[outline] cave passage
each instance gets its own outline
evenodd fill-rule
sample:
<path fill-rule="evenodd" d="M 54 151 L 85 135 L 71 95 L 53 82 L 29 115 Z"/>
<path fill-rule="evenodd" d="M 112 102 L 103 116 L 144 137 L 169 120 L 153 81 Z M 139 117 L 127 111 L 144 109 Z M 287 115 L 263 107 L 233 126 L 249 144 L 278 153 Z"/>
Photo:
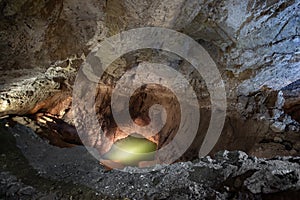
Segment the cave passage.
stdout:
<path fill-rule="evenodd" d="M 115 142 L 114 144 L 107 153 L 103 155 L 103 159 L 107 159 L 121 164 L 127 166 L 139 166 L 139 162 L 144 161 L 153 161 L 155 158 L 155 152 L 157 148 L 157 145 L 149 140 L 140 135 L 136 134 L 133 134 L 126 137 Z"/>

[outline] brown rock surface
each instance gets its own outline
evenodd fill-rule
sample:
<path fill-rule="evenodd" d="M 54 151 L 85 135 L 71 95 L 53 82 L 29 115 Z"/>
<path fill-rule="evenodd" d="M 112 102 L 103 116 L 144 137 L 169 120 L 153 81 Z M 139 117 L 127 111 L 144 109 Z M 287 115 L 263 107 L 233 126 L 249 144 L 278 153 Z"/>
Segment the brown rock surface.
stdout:
<path fill-rule="evenodd" d="M 268 1 L 241 1 L 235 0 L 221 1 L 217 0 L 199 1 L 166 0 L 160 1 L 136 1 L 128 0 L 122 1 L 112 0 L 106 1 L 88 0 L 83 2 L 78 0 L 38 1 L 31 0 L 17 1 L 1 0 L 0 5 L 0 25 L 1 29 L 0 40 L 0 74 L 2 78 L 0 82 L 0 116 L 15 114 L 20 115 L 44 112 L 52 114 L 68 123 L 73 124 L 73 111 L 69 109 L 72 87 L 80 65 L 95 46 L 106 38 L 122 31 L 140 27 L 151 26 L 167 27 L 187 34 L 200 43 L 209 53 L 216 63 L 225 83 L 228 103 L 228 112 L 225 127 L 216 149 L 240 149 L 251 152 L 258 142 L 274 132 L 269 126 L 281 124 L 280 131 L 285 132 L 291 131 L 299 134 L 299 94 L 292 91 L 280 90 L 299 79 L 300 72 L 299 63 L 299 16 L 300 4 L 298 0 L 286 1 L 282 0 Z M 116 81 L 127 70 L 145 61 L 155 61 L 168 64 L 184 75 L 196 91 L 203 115 L 197 138 L 194 145 L 197 149 L 203 138 L 203 133 L 207 128 L 210 104 L 208 91 L 202 78 L 181 58 L 165 52 L 150 50 L 141 50 L 124 56 L 113 63 L 104 75 L 98 91 L 102 99 L 99 103 L 99 121 L 108 135 L 113 138 L 116 127 L 110 111 L 110 92 Z M 134 118 L 140 118 L 147 122 L 146 110 L 152 102 L 145 97 L 140 96 L 134 100 L 134 105 L 142 105 L 139 111 L 133 108 Z M 175 131 L 176 127 L 170 117 L 165 129 Z M 171 133 L 160 134 L 165 142 L 172 138 Z M 170 104 L 166 103 L 174 114 L 178 112 Z M 168 96 L 161 100 L 168 103 Z M 270 152 L 267 152 L 261 156 L 270 156 Z M 164 91 L 155 92 L 158 96 Z"/>

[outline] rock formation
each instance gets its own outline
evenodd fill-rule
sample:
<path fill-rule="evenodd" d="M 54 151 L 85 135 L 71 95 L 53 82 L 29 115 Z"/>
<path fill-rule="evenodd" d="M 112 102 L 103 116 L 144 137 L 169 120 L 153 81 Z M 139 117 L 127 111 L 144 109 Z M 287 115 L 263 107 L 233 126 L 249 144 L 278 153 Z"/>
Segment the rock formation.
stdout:
<path fill-rule="evenodd" d="M 102 154 L 108 152 L 112 144 L 129 135 L 118 127 L 112 113 L 111 104 L 111 94 L 117 83 L 126 71 L 150 62 L 165 64 L 181 73 L 192 86 L 197 96 L 200 107 L 200 120 L 197 135 L 190 147 L 178 161 L 192 160 L 198 157 L 198 153 L 209 125 L 211 114 L 210 94 L 203 78 L 186 60 L 179 56 L 169 52 L 153 49 L 142 49 L 124 55 L 114 61 L 104 73 L 96 88 L 83 88 L 79 91 L 74 91 L 74 83 L 82 65 L 95 47 L 107 38 L 124 31 L 142 27 L 162 27 L 174 30 L 187 35 L 203 46 L 217 65 L 225 85 L 227 101 L 227 114 L 221 136 L 209 155 L 213 155 L 220 150 L 241 150 L 252 156 L 271 158 L 278 156 L 300 156 L 300 48 L 299 28 L 300 24 L 300 0 L 225 0 L 164 0 L 160 1 L 148 0 L 85 0 L 47 0 L 43 1 L 29 0 L 0 0 L 0 76 L 0 118 L 10 126 L 25 125 L 51 144 L 60 147 L 80 148 L 81 142 L 75 127 L 80 127 L 80 121 L 76 121 L 74 115 L 80 115 L 84 120 L 89 118 L 88 111 L 72 107 L 74 93 L 84 94 L 83 103 L 96 93 L 97 120 L 108 140 L 99 139 L 94 145 Z M 265 193 L 281 192 L 281 186 L 285 186 L 284 190 L 299 189 L 298 158 L 279 158 L 275 160 L 264 160 L 252 158 L 243 153 L 229 153 L 225 152 L 221 159 L 212 160 L 206 159 L 193 163 L 179 163 L 169 167 L 164 179 L 173 173 L 183 174 L 184 187 L 164 192 L 168 199 L 173 190 L 175 195 L 185 190 L 191 191 L 193 198 L 203 198 L 211 194 L 220 198 L 231 198 L 231 194 L 236 198 L 261 198 Z M 178 102 L 172 91 L 156 84 L 150 84 L 135 91 L 130 101 L 129 111 L 136 124 L 144 126 L 150 123 L 148 112 L 153 103 L 162 104 L 166 110 L 166 126 L 155 135 L 147 138 L 161 147 L 169 143 L 176 133 L 180 119 Z M 155 189 L 147 191 L 147 195 L 155 198 L 159 187 L 164 188 L 162 181 L 149 176 L 147 180 L 153 178 L 159 186 Z M 87 133 L 90 137 L 99 138 L 99 129 Z M 219 173 L 222 180 L 217 180 L 217 184 L 208 181 L 214 179 L 214 172 Z M 205 171 L 210 172 L 202 178 L 208 180 L 207 184 L 197 183 Z M 142 193 L 133 195 L 117 193 L 123 197 L 141 197 Z M 0 174 L 4 181 L 13 177 L 5 172 Z M 193 172 L 198 179 L 193 181 L 188 178 Z M 220 183 L 223 188 L 210 188 Z M 34 189 L 22 189 L 31 194 Z M 247 169 L 242 168 L 248 163 L 251 167 Z M 103 181 L 98 187 L 106 187 Z M 275 190 L 272 184 L 280 187 Z M 203 168 L 201 172 L 197 172 L 198 168 Z M 228 155 L 235 157 L 226 159 Z M 181 167 L 191 172 L 185 172 Z M 265 179 L 261 174 L 267 174 Z M 112 192 L 107 188 L 106 193 Z M 139 76 L 133 78 L 138 81 Z M 117 178 L 122 176 L 116 173 Z M 173 184 L 165 182 L 169 186 Z"/>
<path fill-rule="evenodd" d="M 14 2 L 3 0 L 1 4 L 1 69 L 2 79 L 1 83 L 0 116 L 15 114 L 19 115 L 26 114 L 47 113 L 54 115 L 72 124 L 72 113 L 68 112 L 71 104 L 72 88 L 77 71 L 87 55 L 98 43 L 111 36 L 122 31 L 145 26 L 156 26 L 170 28 L 186 34 L 196 40 L 206 49 L 217 64 L 225 83 L 228 102 L 228 112 L 225 127 L 222 134 L 222 144 L 217 144 L 214 151 L 222 149 L 241 149 L 250 153 L 256 151 L 260 142 L 273 139 L 278 132 L 299 132 L 298 114 L 299 95 L 295 94 L 293 87 L 287 87 L 299 79 L 299 36 L 297 30 L 299 23 L 299 1 L 251 1 L 241 2 L 233 0 L 223 2 L 214 0 L 193 2 L 189 1 L 128 1 L 120 2 L 115 0 L 105 1 L 88 0 L 85 4 L 75 0 L 61 1 L 50 1 L 36 2 L 31 0 Z M 129 68 L 145 61 L 157 61 L 166 63 L 183 73 L 193 86 L 203 109 L 209 107 L 209 94 L 202 78 L 191 70 L 183 59 L 164 52 L 151 51 L 145 50 L 126 55 L 113 63 L 106 72 L 102 82 L 110 90 L 121 75 Z M 115 126 L 110 111 L 109 102 L 103 102 L 100 119 L 106 118 L 103 122 L 107 130 Z M 293 147 L 293 152 L 284 152 L 284 155 L 293 155 L 300 150 Z M 147 100 L 140 95 L 137 101 L 142 103 Z M 249 146 L 240 145 L 245 141 L 251 141 Z M 246 127 L 241 135 L 240 130 L 242 126 Z M 262 124 L 256 125 L 257 129 L 253 127 L 253 123 Z M 281 101 L 290 102 L 282 105 Z M 264 156 L 275 156 L 267 153 Z M 210 123 L 206 120 L 203 124 Z M 284 91 L 283 97 L 280 91 Z"/>
<path fill-rule="evenodd" d="M 62 199 L 100 199 L 121 199 L 125 198 L 134 199 L 276 199 L 298 199 L 300 183 L 300 157 L 280 157 L 269 159 L 251 157 L 240 151 L 221 151 L 212 158 L 208 156 L 189 162 L 180 162 L 167 166 L 156 165 L 156 171 L 145 173 L 134 173 L 138 168 L 128 167 L 123 171 L 113 170 L 107 171 L 81 146 L 64 149 L 50 145 L 36 136 L 32 130 L 17 123 L 14 127 L 1 127 L 1 142 L 11 145 L 9 150 L 3 152 L 0 158 L 1 163 L 7 160 L 13 160 L 18 157 L 16 161 L 10 162 L 6 161 L 6 165 L 0 173 L 1 180 L 0 189 L 0 194 L 9 199 L 31 199 L 35 198 Z M 17 131 L 19 136 L 11 136 Z M 20 166 L 26 170 L 19 170 Z"/>

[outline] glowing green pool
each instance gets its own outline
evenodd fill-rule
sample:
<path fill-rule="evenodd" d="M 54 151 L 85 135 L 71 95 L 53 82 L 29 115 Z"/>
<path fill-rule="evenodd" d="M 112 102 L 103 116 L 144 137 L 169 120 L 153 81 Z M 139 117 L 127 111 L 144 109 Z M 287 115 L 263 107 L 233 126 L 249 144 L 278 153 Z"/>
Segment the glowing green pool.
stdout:
<path fill-rule="evenodd" d="M 114 145 L 103 157 L 103 158 L 129 166 L 138 166 L 139 161 L 149 161 L 154 160 L 155 156 L 155 153 L 157 146 L 154 142 L 152 142 L 145 138 L 138 135 L 131 135 L 123 139 L 121 139 L 114 143 Z"/>

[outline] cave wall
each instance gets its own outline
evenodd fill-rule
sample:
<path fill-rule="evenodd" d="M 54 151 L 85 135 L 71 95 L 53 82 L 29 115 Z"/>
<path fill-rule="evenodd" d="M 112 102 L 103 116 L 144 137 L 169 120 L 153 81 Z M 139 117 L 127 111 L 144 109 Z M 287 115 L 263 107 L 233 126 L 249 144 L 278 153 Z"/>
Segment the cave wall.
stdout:
<path fill-rule="evenodd" d="M 286 155 L 300 153 L 300 146 L 297 141 L 299 130 L 298 116 L 300 95 L 288 95 L 288 93 L 295 94 L 288 86 L 299 79 L 300 72 L 299 57 L 299 26 L 300 0 L 285 0 L 248 0 L 244 1 L 232 0 L 223 1 L 219 0 L 194 1 L 190 0 L 167 0 L 159 1 L 145 0 L 139 1 L 127 0 L 123 1 L 113 0 L 104 1 L 96 0 L 88 0 L 84 2 L 77 0 L 61 0 L 49 1 L 20 0 L 16 1 L 0 0 L 0 25 L 1 29 L 0 42 L 0 66 L 2 79 L 0 83 L 0 116 L 41 112 L 50 112 L 72 123 L 72 113 L 68 113 L 70 102 L 61 107 L 60 111 L 52 108 L 63 101 L 71 98 L 72 88 L 77 71 L 87 55 L 97 44 L 106 38 L 125 30 L 139 27 L 152 26 L 166 27 L 185 33 L 197 41 L 206 49 L 217 64 L 225 83 L 228 102 L 228 113 L 222 136 L 214 151 L 224 148 L 245 150 L 254 153 L 268 145 Z M 135 65 L 137 60 L 148 61 L 159 61 L 170 65 L 184 74 L 193 86 L 201 100 L 201 107 L 209 108 L 209 95 L 202 77 L 194 74 L 189 65 L 180 58 L 163 52 L 146 51 L 124 56 L 113 63 L 102 80 L 106 86 L 112 87 L 115 81 L 129 68 Z M 103 115 L 109 115 L 109 105 L 101 107 Z M 283 102 L 289 102 L 291 98 L 293 103 L 288 106 Z M 250 145 L 241 145 L 248 141 Z M 194 146 L 200 146 L 196 141 Z"/>

